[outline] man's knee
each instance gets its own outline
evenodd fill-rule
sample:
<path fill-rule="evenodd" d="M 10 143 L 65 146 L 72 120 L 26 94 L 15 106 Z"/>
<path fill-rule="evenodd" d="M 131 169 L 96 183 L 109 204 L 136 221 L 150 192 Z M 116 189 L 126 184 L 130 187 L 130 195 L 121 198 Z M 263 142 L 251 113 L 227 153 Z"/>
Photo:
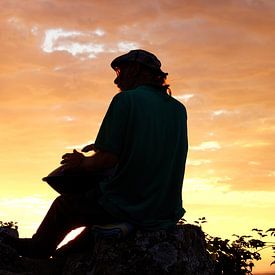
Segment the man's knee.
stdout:
<path fill-rule="evenodd" d="M 63 194 L 61 195 L 60 195 L 55 199 L 53 203 L 53 207 L 58 208 L 69 209 L 73 209 L 80 206 L 84 199 L 86 199 L 82 196 L 77 194 L 78 195 L 70 194 Z"/>

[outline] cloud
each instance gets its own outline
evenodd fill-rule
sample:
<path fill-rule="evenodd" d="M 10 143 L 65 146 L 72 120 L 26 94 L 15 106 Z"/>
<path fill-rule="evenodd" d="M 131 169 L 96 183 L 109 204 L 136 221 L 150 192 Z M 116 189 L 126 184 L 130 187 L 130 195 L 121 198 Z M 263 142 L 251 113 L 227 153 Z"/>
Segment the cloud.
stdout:
<path fill-rule="evenodd" d="M 134 42 L 130 42 L 123 41 L 119 42 L 118 41 L 117 47 L 117 51 L 122 52 L 127 52 L 131 50 L 136 49 L 139 47 L 138 43 Z M 112 52 L 114 51 L 112 50 L 108 50 Z"/>
<path fill-rule="evenodd" d="M 212 112 L 213 116 L 217 116 L 232 115 L 236 115 L 240 113 L 240 111 L 238 110 L 228 111 L 230 110 L 219 109 L 221 110 L 216 110 Z"/>
<path fill-rule="evenodd" d="M 231 181 L 231 178 L 224 176 L 225 177 L 210 176 L 206 178 L 200 177 L 194 177 L 186 179 L 184 183 L 184 188 L 185 192 L 194 191 L 207 191 L 211 192 L 213 190 L 218 190 L 221 192 L 228 192 L 230 189 L 230 185 L 227 183 Z"/>
<path fill-rule="evenodd" d="M 173 97 L 180 101 L 187 102 L 192 98 L 194 97 L 194 94 L 186 93 L 187 94 L 177 95 Z"/>
<path fill-rule="evenodd" d="M 226 185 L 219 185 L 211 183 L 207 183 L 199 180 L 191 180 L 186 182 L 184 186 L 184 194 L 185 200 L 187 200 L 189 204 L 201 204 L 202 200 L 204 205 L 215 205 L 220 207 L 225 206 L 237 206 L 244 205 L 247 207 L 252 207 L 267 208 L 272 207 L 274 202 L 274 198 L 275 192 L 259 191 L 233 191 Z M 205 196 L 208 196 L 209 193 L 211 193 L 211 197 L 216 199 L 212 199 L 205 202 L 204 201 Z"/>
<path fill-rule="evenodd" d="M 221 145 L 216 141 L 205 141 L 207 142 L 202 142 L 202 143 L 196 146 L 190 146 L 190 149 L 196 151 L 215 151 L 221 149 Z"/>
<path fill-rule="evenodd" d="M 72 122 L 76 120 L 76 118 L 71 116 L 65 116 L 61 118 L 62 120 L 68 122 Z"/>
<path fill-rule="evenodd" d="M 96 141 L 92 140 L 90 140 L 82 144 L 79 144 L 71 145 L 64 147 L 67 149 L 80 149 L 80 150 L 86 146 L 87 145 L 92 144 Z"/>
<path fill-rule="evenodd" d="M 137 42 L 119 41 L 115 47 L 105 45 L 104 43 L 94 42 L 90 41 L 98 41 L 100 37 L 102 37 L 106 35 L 105 31 L 101 29 L 97 29 L 94 31 L 86 31 L 64 30 L 59 28 L 57 29 L 50 29 L 45 31 L 45 36 L 44 41 L 42 45 L 42 50 L 47 53 L 52 53 L 56 51 L 67 52 L 74 56 L 88 56 L 88 58 L 96 58 L 99 53 L 108 52 L 123 52 L 138 48 Z"/>
<path fill-rule="evenodd" d="M 251 165 L 256 165 L 256 166 L 260 165 L 260 162 L 254 161 L 249 161 L 248 164 Z"/>
<path fill-rule="evenodd" d="M 77 42 L 77 39 L 85 38 L 85 40 L 92 40 L 96 37 L 101 37 L 106 33 L 102 30 L 98 29 L 94 31 L 89 32 L 73 31 L 67 31 L 60 28 L 58 29 L 50 29 L 45 32 L 45 38 L 43 43 L 42 48 L 44 52 L 51 53 L 55 51 L 66 51 L 75 56 L 81 54 L 88 54 L 88 58 L 95 58 L 97 53 L 103 52 L 104 45 L 90 42 L 82 43 Z"/>
<path fill-rule="evenodd" d="M 268 173 L 268 177 L 275 177 L 275 171 L 273 171 L 275 170 L 271 171 Z"/>
<path fill-rule="evenodd" d="M 204 165 L 206 164 L 210 164 L 211 162 L 211 160 L 203 159 L 193 159 L 191 160 L 187 159 L 187 165 L 198 166 Z"/>
<path fill-rule="evenodd" d="M 252 143 L 247 143 L 243 145 L 243 146 L 247 148 L 254 147 L 264 147 L 272 145 L 270 142 L 261 141 L 257 141 Z"/>
<path fill-rule="evenodd" d="M 35 194 L 37 195 L 23 197 L 19 198 L 11 198 L 1 199 L 0 202 L 1 207 L 19 207 L 19 206 L 27 208 L 32 208 L 35 206 L 42 206 L 42 207 L 48 203 L 48 201 L 39 194 Z"/>

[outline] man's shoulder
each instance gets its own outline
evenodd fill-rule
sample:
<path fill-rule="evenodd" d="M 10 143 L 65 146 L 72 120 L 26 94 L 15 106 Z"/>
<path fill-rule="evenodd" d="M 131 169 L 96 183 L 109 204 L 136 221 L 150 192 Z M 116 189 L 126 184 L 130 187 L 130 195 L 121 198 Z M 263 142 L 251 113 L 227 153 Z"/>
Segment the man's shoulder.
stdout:
<path fill-rule="evenodd" d="M 156 97 L 156 95 L 159 95 L 164 92 L 158 91 L 158 89 L 157 88 L 145 85 L 141 86 L 138 86 L 137 88 L 117 93 L 113 98 L 113 100 L 122 103 L 122 104 L 133 100 L 138 102 L 140 101 L 144 101 L 144 99 L 152 97 Z M 174 97 L 167 94 L 163 94 L 161 101 L 163 100 L 166 102 L 168 102 L 174 106 L 174 108 L 185 113 L 186 113 L 186 109 L 184 105 Z"/>
<path fill-rule="evenodd" d="M 172 96 L 170 96 L 172 102 L 180 109 L 181 109 L 186 112 L 186 108 L 185 105 L 178 100 Z"/>
<path fill-rule="evenodd" d="M 118 103 L 122 102 L 121 103 L 125 102 L 125 100 L 127 100 L 128 95 L 124 92 L 120 92 L 116 94 L 113 96 L 112 102 L 114 103 Z"/>
<path fill-rule="evenodd" d="M 114 101 L 125 101 L 130 100 L 128 99 L 135 97 L 133 98 L 140 97 L 140 96 L 142 93 L 142 92 L 146 91 L 146 86 L 145 88 L 140 86 L 141 87 L 137 87 L 137 88 L 124 91 L 122 91 L 116 94 L 113 98 Z"/>
<path fill-rule="evenodd" d="M 140 85 L 132 89 L 127 90 L 122 93 L 129 94 L 139 94 L 144 92 L 153 91 L 154 91 L 158 90 L 158 88 L 151 85 L 149 85 L 143 84 L 145 85 Z"/>

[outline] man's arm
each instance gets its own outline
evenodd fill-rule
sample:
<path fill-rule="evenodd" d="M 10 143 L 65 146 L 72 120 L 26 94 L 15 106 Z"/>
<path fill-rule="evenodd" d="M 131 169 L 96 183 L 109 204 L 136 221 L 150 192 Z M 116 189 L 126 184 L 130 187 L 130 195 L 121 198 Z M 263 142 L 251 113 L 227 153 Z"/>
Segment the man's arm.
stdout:
<path fill-rule="evenodd" d="M 119 93 L 113 98 L 111 103 L 104 118 L 100 128 L 96 139 L 95 144 L 91 144 L 84 147 L 81 152 L 95 151 L 95 155 L 88 157 L 84 156 L 83 154 L 74 150 L 73 153 L 68 153 L 63 156 L 61 162 L 66 168 L 79 170 L 81 169 L 92 172 L 110 168 L 114 167 L 118 163 L 120 154 L 123 148 L 124 138 L 126 134 L 127 125 L 129 110 L 129 106 L 128 97 L 123 93 Z"/>
<path fill-rule="evenodd" d="M 103 151 L 97 150 L 93 156 L 91 156 L 87 157 L 75 150 L 74 149 L 73 153 L 68 153 L 62 156 L 62 160 L 61 163 L 69 169 L 78 169 L 89 172 L 98 171 L 114 167 L 118 162 L 118 158 L 115 154 L 105 151 Z"/>
<path fill-rule="evenodd" d="M 93 156 L 85 157 L 81 165 L 85 171 L 97 171 L 106 169 L 114 167 L 118 162 L 119 161 L 117 156 L 114 154 L 109 152 L 103 151 L 97 151 Z"/>

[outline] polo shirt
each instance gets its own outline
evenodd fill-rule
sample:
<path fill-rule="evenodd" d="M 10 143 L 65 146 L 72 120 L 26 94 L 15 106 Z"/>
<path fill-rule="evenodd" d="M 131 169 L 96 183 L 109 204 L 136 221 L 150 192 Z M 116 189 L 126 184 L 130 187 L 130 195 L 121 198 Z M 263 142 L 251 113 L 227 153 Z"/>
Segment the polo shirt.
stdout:
<path fill-rule="evenodd" d="M 102 123 L 95 142 L 95 148 L 110 152 L 118 156 L 119 161 L 115 175 L 110 179 L 105 181 L 100 184 L 102 195 L 98 200 L 104 209 L 119 219 L 130 222 L 139 227 L 150 230 L 173 228 L 186 211 L 182 206 L 182 189 L 188 145 L 187 136 L 187 118 L 185 106 L 171 96 L 152 86 L 144 85 L 131 90 L 124 91 L 117 94 L 113 98 Z"/>

